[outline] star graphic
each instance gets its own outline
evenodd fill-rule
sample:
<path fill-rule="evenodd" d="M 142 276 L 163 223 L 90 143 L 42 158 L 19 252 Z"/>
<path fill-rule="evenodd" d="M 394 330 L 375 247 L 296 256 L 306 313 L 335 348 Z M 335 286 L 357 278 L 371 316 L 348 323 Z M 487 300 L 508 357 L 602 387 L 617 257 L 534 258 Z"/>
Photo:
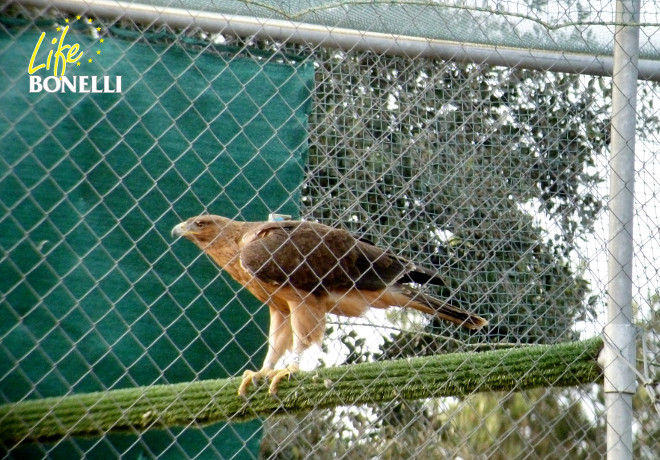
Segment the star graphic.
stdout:
<path fill-rule="evenodd" d="M 97 27 L 96 30 L 100 32 L 101 31 L 101 27 Z"/>
<path fill-rule="evenodd" d="M 104 41 L 104 39 L 100 39 L 100 42 L 103 43 Z"/>
<path fill-rule="evenodd" d="M 69 21 L 68 17 L 67 19 L 66 17 L 65 22 L 68 23 Z"/>
<path fill-rule="evenodd" d="M 80 62 L 79 61 L 75 64 L 78 66 L 80 66 Z"/>
<path fill-rule="evenodd" d="M 57 27 L 56 30 L 57 31 L 59 32 L 61 29 L 60 27 Z"/>
<path fill-rule="evenodd" d="M 91 58 L 87 61 L 90 63 L 92 63 L 92 59 Z"/>
<path fill-rule="evenodd" d="M 88 23 L 92 23 L 92 19 L 90 17 L 88 20 Z"/>
<path fill-rule="evenodd" d="M 75 17 L 77 18 L 75 19 L 80 20 L 81 18 L 81 16 L 79 15 Z"/>
<path fill-rule="evenodd" d="M 100 55 L 101 51 L 99 50 L 97 50 L 97 55 Z"/>

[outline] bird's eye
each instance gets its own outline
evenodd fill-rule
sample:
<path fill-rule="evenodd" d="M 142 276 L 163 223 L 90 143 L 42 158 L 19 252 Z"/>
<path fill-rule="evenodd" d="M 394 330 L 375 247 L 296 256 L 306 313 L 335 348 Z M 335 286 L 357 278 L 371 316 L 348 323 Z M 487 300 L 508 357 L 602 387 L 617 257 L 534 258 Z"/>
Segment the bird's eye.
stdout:
<path fill-rule="evenodd" d="M 194 224 L 195 227 L 197 227 L 197 229 L 201 229 L 205 227 L 208 223 L 204 221 L 195 221 Z"/>

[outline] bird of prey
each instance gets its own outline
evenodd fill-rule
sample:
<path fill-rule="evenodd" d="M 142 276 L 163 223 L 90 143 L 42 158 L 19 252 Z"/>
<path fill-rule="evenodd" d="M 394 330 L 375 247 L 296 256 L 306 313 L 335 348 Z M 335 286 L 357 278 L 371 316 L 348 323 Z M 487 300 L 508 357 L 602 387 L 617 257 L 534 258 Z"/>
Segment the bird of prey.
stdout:
<path fill-rule="evenodd" d="M 264 378 L 270 381 L 269 393 L 275 395 L 280 381 L 298 371 L 301 354 L 312 345 L 320 345 L 325 330 L 325 317 L 327 313 L 351 317 L 361 316 L 369 307 L 385 309 L 392 306 L 410 308 L 435 316 L 470 329 L 478 329 L 487 324 L 486 320 L 462 309 L 447 301 L 436 299 L 414 289 L 410 284 L 445 284 L 434 271 L 419 266 L 404 258 L 380 248 L 363 239 L 356 238 L 347 231 L 308 221 L 241 222 L 214 215 L 203 215 L 190 218 L 172 228 L 172 237 L 184 237 L 193 242 L 258 299 L 268 305 L 270 316 L 268 349 L 263 366 L 259 371 L 245 371 L 238 393 L 244 397 L 249 386 Z M 290 362 L 284 368 L 276 369 L 276 365 L 286 353 L 291 353 Z"/>

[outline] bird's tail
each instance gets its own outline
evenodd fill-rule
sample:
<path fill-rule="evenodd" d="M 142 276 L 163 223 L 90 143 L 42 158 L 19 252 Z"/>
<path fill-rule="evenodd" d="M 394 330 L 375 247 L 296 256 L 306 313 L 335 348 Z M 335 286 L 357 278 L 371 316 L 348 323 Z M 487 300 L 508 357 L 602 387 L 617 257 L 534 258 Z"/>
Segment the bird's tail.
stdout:
<path fill-rule="evenodd" d="M 399 300 L 400 306 L 414 309 L 438 317 L 442 319 L 464 327 L 473 330 L 479 329 L 488 324 L 487 320 L 477 315 L 471 313 L 459 307 L 453 305 L 445 301 L 440 300 L 403 285 L 396 286 L 396 293 L 390 293 L 404 298 Z"/>

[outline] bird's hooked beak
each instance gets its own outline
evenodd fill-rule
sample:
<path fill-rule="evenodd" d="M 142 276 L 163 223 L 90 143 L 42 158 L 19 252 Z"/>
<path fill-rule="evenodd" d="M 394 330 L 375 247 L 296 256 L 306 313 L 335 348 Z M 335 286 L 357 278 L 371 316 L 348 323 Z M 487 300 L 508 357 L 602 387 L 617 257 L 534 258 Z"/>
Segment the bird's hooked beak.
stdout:
<path fill-rule="evenodd" d="M 185 236 L 190 233 L 189 229 L 188 228 L 188 224 L 185 222 L 181 222 L 172 228 L 171 233 L 172 238 L 176 238 L 178 237 Z"/>

